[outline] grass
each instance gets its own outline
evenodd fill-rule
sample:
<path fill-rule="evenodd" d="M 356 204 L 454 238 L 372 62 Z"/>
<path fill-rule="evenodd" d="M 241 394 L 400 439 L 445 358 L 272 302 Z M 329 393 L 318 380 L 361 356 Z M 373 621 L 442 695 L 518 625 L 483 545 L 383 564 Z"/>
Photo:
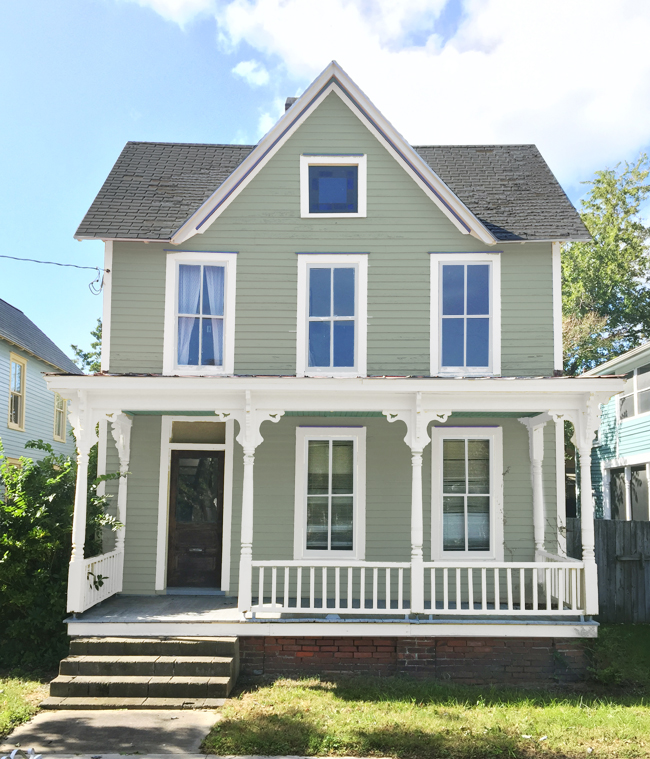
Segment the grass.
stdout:
<path fill-rule="evenodd" d="M 448 685 L 435 681 L 415 681 L 405 678 L 343 678 L 331 681 L 282 679 L 245 688 L 222 708 L 221 718 L 201 746 L 208 753 L 227 755 L 386 756 L 408 759 L 481 759 L 491 757 L 563 759 L 588 756 L 615 759 L 650 758 L 650 626 L 602 626 L 599 641 L 591 644 L 592 682 L 577 690 L 534 691 Z"/>
<path fill-rule="evenodd" d="M 32 674 L 11 673 L 0 677 L 0 738 L 8 735 L 15 727 L 31 718 L 38 710 L 39 703 L 47 697 L 49 676 L 45 680 Z"/>

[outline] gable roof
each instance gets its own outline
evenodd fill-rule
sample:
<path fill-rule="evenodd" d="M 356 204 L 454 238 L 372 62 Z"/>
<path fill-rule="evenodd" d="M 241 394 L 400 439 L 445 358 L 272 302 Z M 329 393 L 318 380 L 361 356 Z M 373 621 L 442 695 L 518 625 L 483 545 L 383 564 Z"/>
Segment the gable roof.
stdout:
<path fill-rule="evenodd" d="M 335 62 L 331 63 L 256 146 L 175 144 L 165 143 L 128 143 L 76 233 L 75 238 L 161 240 L 177 244 L 206 229 L 331 91 L 342 99 L 463 234 L 471 234 L 490 245 L 498 241 L 533 240 L 588 240 L 589 233 L 535 146 L 429 146 L 414 148 L 397 132 Z"/>
<path fill-rule="evenodd" d="M 67 373 L 78 374 L 84 373 L 21 311 L 0 298 L 0 337 L 38 358 Z"/>
<path fill-rule="evenodd" d="M 586 377 L 590 377 L 625 374 L 635 369 L 650 363 L 650 342 L 645 343 L 630 350 L 584 373 L 580 376 Z"/>

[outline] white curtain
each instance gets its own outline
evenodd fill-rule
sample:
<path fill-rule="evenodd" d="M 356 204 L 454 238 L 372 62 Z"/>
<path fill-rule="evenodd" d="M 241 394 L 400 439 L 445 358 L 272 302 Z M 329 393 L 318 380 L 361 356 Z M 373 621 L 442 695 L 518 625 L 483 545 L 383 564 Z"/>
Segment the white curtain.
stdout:
<path fill-rule="evenodd" d="M 224 310 L 224 280 L 225 268 L 216 266 L 205 266 L 204 270 L 206 286 L 204 290 L 203 314 L 214 316 L 223 316 Z"/>
<path fill-rule="evenodd" d="M 178 310 L 179 314 L 198 314 L 199 308 L 201 281 L 201 266 L 179 265 L 179 285 Z M 192 331 L 197 320 L 195 318 L 179 317 L 178 324 L 178 365 L 189 365 L 189 351 Z"/>

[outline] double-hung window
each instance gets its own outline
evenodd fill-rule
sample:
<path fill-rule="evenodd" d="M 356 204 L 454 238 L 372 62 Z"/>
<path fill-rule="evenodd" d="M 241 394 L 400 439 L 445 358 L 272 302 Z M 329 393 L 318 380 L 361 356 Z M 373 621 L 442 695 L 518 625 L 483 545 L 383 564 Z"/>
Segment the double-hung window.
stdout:
<path fill-rule="evenodd" d="M 25 426 L 26 373 L 26 360 L 15 354 L 10 353 L 10 377 L 9 400 L 8 427 L 17 430 L 24 430 Z"/>
<path fill-rule="evenodd" d="M 54 429 L 53 436 L 56 441 L 65 442 L 66 430 L 66 414 L 67 402 L 57 393 L 55 393 L 54 412 Z"/>
<path fill-rule="evenodd" d="M 626 376 L 627 382 L 626 390 L 619 396 L 618 403 L 618 412 L 620 421 L 636 416 L 650 412 L 650 365 L 645 365 L 635 369 Z"/>
<path fill-rule="evenodd" d="M 431 254 L 431 373 L 460 375 L 475 374 L 500 374 L 500 270 L 498 254 Z"/>
<path fill-rule="evenodd" d="M 295 541 L 295 558 L 340 558 L 357 559 L 363 557 L 365 528 L 365 428 L 309 428 L 299 427 L 297 431 Z"/>
<path fill-rule="evenodd" d="M 432 551 L 434 558 L 454 557 L 477 558 L 501 558 L 503 553 L 502 536 L 502 488 L 501 477 L 502 443 L 501 428 L 439 428 L 432 430 L 432 472 L 433 488 Z"/>
<path fill-rule="evenodd" d="M 236 255 L 232 253 L 180 253 L 168 253 L 165 324 L 164 373 L 203 374 L 234 373 L 234 304 Z"/>
<path fill-rule="evenodd" d="M 367 254 L 299 254 L 297 353 L 297 375 L 302 376 L 312 374 L 336 376 L 364 376 L 366 371 L 367 297 Z"/>

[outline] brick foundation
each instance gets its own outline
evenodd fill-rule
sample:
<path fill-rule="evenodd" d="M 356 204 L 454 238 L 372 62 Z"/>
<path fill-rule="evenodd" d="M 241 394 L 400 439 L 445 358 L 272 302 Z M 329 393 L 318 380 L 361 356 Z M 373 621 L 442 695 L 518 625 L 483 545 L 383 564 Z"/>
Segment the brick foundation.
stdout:
<path fill-rule="evenodd" d="M 402 674 L 471 684 L 542 684 L 582 680 L 586 673 L 587 663 L 582 642 L 576 639 L 538 638 L 333 638 L 240 637 L 240 661 L 242 675 L 329 675 L 352 674 L 393 675 Z"/>

